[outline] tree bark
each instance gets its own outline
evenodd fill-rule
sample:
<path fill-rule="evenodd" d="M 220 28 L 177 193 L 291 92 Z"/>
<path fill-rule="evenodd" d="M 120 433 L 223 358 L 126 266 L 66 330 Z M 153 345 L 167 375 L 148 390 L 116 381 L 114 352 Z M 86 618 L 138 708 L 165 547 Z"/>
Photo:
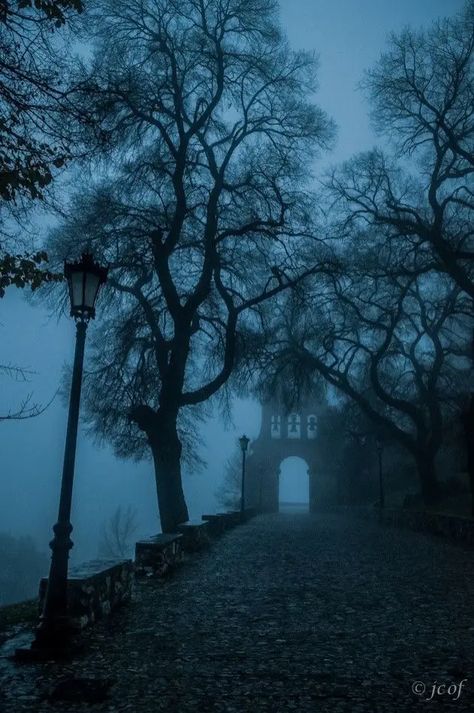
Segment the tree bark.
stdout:
<path fill-rule="evenodd" d="M 421 492 L 425 506 L 432 507 L 439 503 L 440 499 L 440 489 L 439 482 L 437 478 L 435 462 L 435 454 L 424 450 L 419 452 L 416 457 L 417 469 L 420 482 Z"/>
<path fill-rule="evenodd" d="M 474 518 L 474 394 L 471 393 L 468 409 L 462 414 L 462 420 L 466 439 L 467 459 L 467 466 L 469 481 L 471 500 L 471 514 Z"/>
<path fill-rule="evenodd" d="M 147 433 L 153 456 L 158 502 L 162 531 L 166 533 L 175 532 L 178 525 L 183 522 L 187 521 L 189 517 L 182 487 L 181 466 L 181 456 L 182 446 L 178 436 L 176 419 L 173 415 L 165 419 L 157 419 L 152 431 Z"/>

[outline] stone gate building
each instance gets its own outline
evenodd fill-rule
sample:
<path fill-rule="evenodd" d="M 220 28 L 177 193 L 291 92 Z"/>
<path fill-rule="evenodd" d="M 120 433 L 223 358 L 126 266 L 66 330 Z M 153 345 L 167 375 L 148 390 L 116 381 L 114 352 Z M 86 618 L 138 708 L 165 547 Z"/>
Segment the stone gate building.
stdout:
<path fill-rule="evenodd" d="M 319 438 L 318 425 L 327 407 L 324 401 L 321 405 L 309 404 L 299 407 L 290 412 L 281 404 L 276 401 L 270 401 L 262 404 L 262 419 L 259 437 L 250 444 L 246 470 L 246 507 L 257 507 L 269 512 L 279 511 L 279 484 L 281 463 L 290 456 L 301 457 L 307 463 L 309 482 L 309 510 L 314 511 L 335 504 L 337 500 L 337 486 L 333 473 L 324 471 L 322 462 L 318 455 L 318 442 Z"/>

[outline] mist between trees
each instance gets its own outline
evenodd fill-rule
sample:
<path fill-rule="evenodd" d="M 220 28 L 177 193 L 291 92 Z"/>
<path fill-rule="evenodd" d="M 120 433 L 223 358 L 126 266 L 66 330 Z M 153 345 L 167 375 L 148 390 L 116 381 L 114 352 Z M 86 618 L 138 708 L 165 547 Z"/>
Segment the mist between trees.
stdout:
<path fill-rule="evenodd" d="M 267 396 L 278 393 L 291 405 L 312 391 L 332 393 L 333 438 L 347 445 L 346 469 L 358 438 L 378 433 L 390 447 L 393 460 L 416 470 L 410 489 L 419 490 L 425 506 L 438 506 L 446 494 L 446 480 L 456 475 L 461 492 L 468 456 L 472 465 L 473 415 L 468 413 L 472 361 L 474 108 L 473 89 L 474 2 L 467 2 L 462 12 L 419 31 L 408 29 L 390 38 L 381 59 L 365 74 L 364 87 L 381 147 L 357 156 L 321 176 L 316 159 L 334 144 L 335 124 L 315 102 L 317 63 L 312 53 L 291 50 L 278 23 L 277 4 L 271 0 L 102 0 L 98 2 L 0 3 L 0 40 L 3 51 L 0 131 L 1 289 L 31 284 L 47 292 L 56 309 L 65 291 L 59 281 L 62 261 L 88 250 L 110 270 L 89 345 L 84 407 L 91 434 L 113 445 L 118 457 L 153 460 L 162 531 L 171 531 L 189 516 L 182 488 L 181 464 L 196 462 L 199 421 L 217 404 L 224 408 L 234 394 Z M 33 209 L 41 202 L 57 222 L 42 246 L 25 241 Z M 26 43 L 30 32 L 34 41 L 20 57 L 16 39 Z M 456 465 L 445 469 L 449 449 L 456 453 Z"/>

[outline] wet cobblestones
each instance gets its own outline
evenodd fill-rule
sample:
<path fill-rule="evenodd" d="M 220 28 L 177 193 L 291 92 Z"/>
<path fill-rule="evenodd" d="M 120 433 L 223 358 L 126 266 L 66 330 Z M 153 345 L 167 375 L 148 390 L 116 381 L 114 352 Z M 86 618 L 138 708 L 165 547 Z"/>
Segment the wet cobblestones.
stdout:
<path fill-rule="evenodd" d="M 295 711 L 370 713 L 421 711 L 455 711 L 463 713 L 474 709 L 474 563 L 471 551 L 436 538 L 335 515 L 281 515 L 259 517 L 225 534 L 206 551 L 192 555 L 178 571 L 165 581 L 149 580 L 137 586 L 135 602 L 86 634 L 86 652 L 71 664 L 0 664 L 0 710 L 4 713 L 46 713 L 98 711 L 204 713 L 208 711 L 244 713 Z M 75 700 L 60 700 L 66 678 L 96 679 L 103 700 L 96 703 L 79 691 Z M 466 678 L 461 692 L 436 692 L 430 702 L 433 684 L 457 685 Z M 427 687 L 423 695 L 411 692 L 416 680 Z"/>

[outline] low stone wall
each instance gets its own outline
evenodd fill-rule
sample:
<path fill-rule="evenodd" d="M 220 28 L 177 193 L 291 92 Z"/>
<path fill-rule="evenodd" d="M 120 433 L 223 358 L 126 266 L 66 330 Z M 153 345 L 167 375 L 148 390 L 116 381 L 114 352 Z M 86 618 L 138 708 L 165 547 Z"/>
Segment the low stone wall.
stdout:
<path fill-rule="evenodd" d="M 115 609 L 131 599 L 133 591 L 133 583 L 134 579 L 133 564 L 131 560 L 95 560 L 70 568 L 68 576 L 68 613 L 74 625 L 79 629 L 85 628 L 104 616 L 108 615 Z M 40 611 L 42 611 L 48 581 L 46 577 L 40 581 L 39 600 Z"/>
<path fill-rule="evenodd" d="M 175 534 L 159 534 L 136 543 L 135 552 L 135 569 L 137 576 L 163 576 L 179 564 L 182 560 L 183 551 L 182 546 L 182 535 L 177 533 Z"/>
<path fill-rule="evenodd" d="M 225 525 L 225 529 L 229 529 L 238 525 L 242 522 L 242 517 L 240 511 L 227 511 L 229 512 L 218 513 L 224 520 Z"/>
<path fill-rule="evenodd" d="M 227 512 L 212 514 L 206 514 L 202 516 L 202 520 L 208 523 L 210 534 L 214 536 L 222 534 L 225 530 L 230 529 L 241 522 L 240 511 L 231 511 Z"/>
<path fill-rule="evenodd" d="M 225 531 L 226 527 L 225 519 L 219 514 L 206 514 L 202 516 L 202 520 L 208 524 L 208 529 L 209 533 L 213 536 L 217 536 L 221 534 Z"/>
<path fill-rule="evenodd" d="M 183 551 L 193 552 L 209 544 L 211 535 L 219 534 L 242 522 L 240 511 L 235 511 L 203 516 L 202 521 L 190 521 L 179 526 L 179 532 L 172 534 L 159 534 L 136 543 L 135 552 L 135 562 L 128 560 L 95 560 L 70 568 L 68 575 L 68 613 L 77 629 L 82 629 L 109 614 L 115 609 L 132 598 L 134 576 L 163 576 L 178 565 L 183 559 Z M 48 580 L 44 578 L 40 581 L 39 596 L 39 611 L 42 611 Z M 244 522 L 257 513 L 252 510 L 247 510 L 244 514 Z"/>
<path fill-rule="evenodd" d="M 258 511 L 256 508 L 246 508 L 244 511 L 244 521 L 247 521 L 251 519 L 257 515 Z"/>
<path fill-rule="evenodd" d="M 447 515 L 425 511 L 397 509 L 385 509 L 379 512 L 380 521 L 384 524 L 401 527 L 406 527 L 416 531 L 426 532 L 447 538 L 473 546 L 474 546 L 474 520 L 469 518 Z"/>
<path fill-rule="evenodd" d="M 208 521 L 188 521 L 178 526 L 178 531 L 182 536 L 181 544 L 184 551 L 187 552 L 193 552 L 201 550 L 210 544 L 210 529 Z"/>

